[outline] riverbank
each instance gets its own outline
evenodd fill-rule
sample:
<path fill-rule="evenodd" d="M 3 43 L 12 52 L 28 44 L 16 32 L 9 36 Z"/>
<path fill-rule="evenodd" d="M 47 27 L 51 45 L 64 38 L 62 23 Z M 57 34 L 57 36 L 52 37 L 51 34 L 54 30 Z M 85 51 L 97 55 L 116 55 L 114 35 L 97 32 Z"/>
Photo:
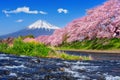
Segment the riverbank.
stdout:
<path fill-rule="evenodd" d="M 54 50 L 61 51 L 73 51 L 77 52 L 90 53 L 97 53 L 95 54 L 99 53 L 103 53 L 102 54 L 106 53 L 111 54 L 120 54 L 120 50 L 86 50 L 74 49 L 61 49 L 57 48 Z"/>
<path fill-rule="evenodd" d="M 62 44 L 56 47 L 55 48 L 55 49 L 60 50 L 75 51 L 83 52 L 90 53 L 120 53 L 120 38 L 113 38 L 109 39 L 107 38 L 99 39 L 97 38 L 93 40 L 89 40 L 77 41 L 69 43 L 65 42 Z"/>
<path fill-rule="evenodd" d="M 19 38 L 17 39 L 15 39 L 12 45 L 8 45 L 7 43 L 0 43 L 0 52 L 11 54 L 19 55 L 20 57 L 20 55 L 31 56 L 43 58 L 54 58 L 66 60 L 90 60 L 90 58 L 85 56 L 84 58 L 84 56 L 80 56 L 70 55 L 63 52 L 57 52 L 53 49 L 52 49 L 49 47 L 41 43 L 33 42 L 25 42 L 21 40 L 23 39 Z"/>

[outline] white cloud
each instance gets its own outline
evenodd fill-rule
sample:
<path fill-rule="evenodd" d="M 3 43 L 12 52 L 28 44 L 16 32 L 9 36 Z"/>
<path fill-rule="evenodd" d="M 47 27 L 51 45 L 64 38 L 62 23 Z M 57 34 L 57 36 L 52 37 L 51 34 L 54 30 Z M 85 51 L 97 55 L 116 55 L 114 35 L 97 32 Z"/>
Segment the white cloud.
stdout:
<path fill-rule="evenodd" d="M 20 23 L 24 21 L 23 19 L 20 19 L 16 20 L 16 22 Z"/>
<path fill-rule="evenodd" d="M 7 18 L 8 17 L 11 16 L 9 14 L 5 14 Z"/>
<path fill-rule="evenodd" d="M 66 9 L 60 8 L 56 11 L 58 11 L 58 13 L 63 13 L 67 14 L 68 12 L 68 10 Z"/>
<path fill-rule="evenodd" d="M 47 12 L 41 11 L 38 12 L 41 14 L 47 14 Z"/>
<path fill-rule="evenodd" d="M 46 12 L 42 11 L 35 10 L 31 10 L 29 9 L 31 8 L 27 7 L 23 6 L 25 7 L 20 7 L 14 10 L 8 10 L 10 11 L 6 10 L 1 11 L 3 12 L 7 15 L 13 13 L 21 13 L 34 14 L 48 14 Z"/>

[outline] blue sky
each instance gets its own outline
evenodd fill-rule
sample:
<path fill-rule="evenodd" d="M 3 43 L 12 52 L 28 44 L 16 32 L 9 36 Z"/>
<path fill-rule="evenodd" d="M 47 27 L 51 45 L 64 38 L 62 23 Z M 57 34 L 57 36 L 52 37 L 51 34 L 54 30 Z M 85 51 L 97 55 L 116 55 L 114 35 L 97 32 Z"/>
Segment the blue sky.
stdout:
<path fill-rule="evenodd" d="M 30 25 L 32 23 L 40 19 L 43 20 L 44 20 L 59 27 L 63 27 L 68 23 L 77 18 L 79 18 L 86 15 L 86 10 L 102 4 L 107 0 L 0 0 L 0 35 L 6 34 L 17 31 L 21 29 L 23 29 Z"/>

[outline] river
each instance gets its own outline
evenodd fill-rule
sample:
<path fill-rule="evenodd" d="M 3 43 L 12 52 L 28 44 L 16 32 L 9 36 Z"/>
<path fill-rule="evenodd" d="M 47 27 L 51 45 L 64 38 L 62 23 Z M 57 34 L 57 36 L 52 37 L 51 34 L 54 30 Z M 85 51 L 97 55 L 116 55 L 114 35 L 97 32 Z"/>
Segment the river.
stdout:
<path fill-rule="evenodd" d="M 82 61 L 68 61 L 59 59 L 55 59 L 39 58 L 33 57 L 21 56 L 17 56 L 8 54 L 0 53 L 0 80 L 120 80 L 120 60 L 117 59 L 117 58 L 113 60 L 100 60 Z"/>

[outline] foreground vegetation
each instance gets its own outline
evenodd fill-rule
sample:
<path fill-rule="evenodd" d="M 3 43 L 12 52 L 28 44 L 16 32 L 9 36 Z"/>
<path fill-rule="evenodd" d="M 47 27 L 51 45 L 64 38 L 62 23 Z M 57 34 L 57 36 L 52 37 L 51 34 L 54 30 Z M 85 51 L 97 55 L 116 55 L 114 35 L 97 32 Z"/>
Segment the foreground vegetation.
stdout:
<path fill-rule="evenodd" d="M 89 60 L 92 58 L 88 57 L 79 56 L 71 55 L 67 54 L 63 52 L 58 52 L 56 51 L 52 48 L 45 45 L 41 43 L 33 42 L 35 41 L 31 42 L 23 42 L 23 36 L 22 38 L 20 37 L 18 38 L 16 38 L 13 43 L 14 44 L 10 45 L 6 43 L 0 43 L 0 52 L 9 53 L 17 55 L 35 56 L 36 57 L 51 58 L 58 58 L 66 60 Z M 85 40 L 80 42 L 80 41 L 73 42 L 71 43 L 67 43 L 65 42 L 61 45 L 54 49 L 70 50 L 74 49 L 77 50 L 106 50 L 104 51 L 109 50 L 119 50 L 120 52 L 120 40 L 119 38 L 115 38 L 111 39 L 103 38 L 105 39 L 99 39 L 89 40 Z"/>
<path fill-rule="evenodd" d="M 73 43 L 68 43 L 64 42 L 63 44 L 56 48 L 63 49 L 68 49 L 66 50 L 71 49 L 76 49 L 80 50 L 78 49 L 83 50 L 120 50 L 120 38 L 113 38 L 111 39 L 105 38 L 103 39 L 98 39 L 90 40 L 86 40 L 79 42 L 81 41 L 71 42 Z"/>
<path fill-rule="evenodd" d="M 32 56 L 38 57 L 49 58 L 59 58 L 67 60 L 87 60 L 91 59 L 88 57 L 84 57 L 71 55 L 64 53 L 60 53 L 55 51 L 47 46 L 46 45 L 35 42 L 24 42 L 23 43 L 22 38 L 17 38 L 16 40 L 15 38 L 13 45 L 9 45 L 5 43 L 0 43 L 0 52 L 9 53 L 17 55 L 21 55 Z"/>

